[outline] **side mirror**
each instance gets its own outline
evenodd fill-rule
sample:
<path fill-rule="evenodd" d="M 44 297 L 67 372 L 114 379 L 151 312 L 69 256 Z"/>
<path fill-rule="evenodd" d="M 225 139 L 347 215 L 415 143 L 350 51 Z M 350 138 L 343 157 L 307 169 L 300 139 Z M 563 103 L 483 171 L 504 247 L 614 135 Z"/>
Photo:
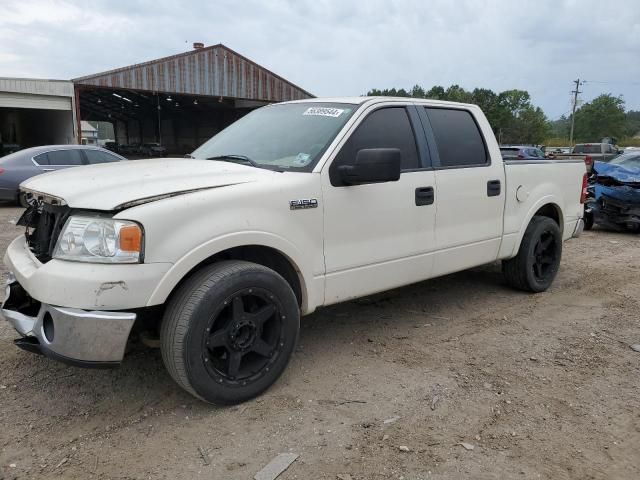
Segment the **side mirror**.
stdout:
<path fill-rule="evenodd" d="M 338 172 L 343 183 L 347 185 L 353 185 L 394 181 L 399 180 L 401 171 L 401 153 L 399 149 L 393 148 L 376 148 L 374 149 L 362 149 L 357 152 L 355 163 L 352 165 L 342 165 L 338 167 Z"/>

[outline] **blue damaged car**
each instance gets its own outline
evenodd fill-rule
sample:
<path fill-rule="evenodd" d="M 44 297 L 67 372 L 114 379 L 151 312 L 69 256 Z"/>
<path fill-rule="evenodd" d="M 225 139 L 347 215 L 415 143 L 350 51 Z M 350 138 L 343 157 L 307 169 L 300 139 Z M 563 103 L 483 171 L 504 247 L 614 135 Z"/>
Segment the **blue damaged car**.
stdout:
<path fill-rule="evenodd" d="M 640 151 L 630 151 L 617 157 L 608 163 L 600 162 L 595 162 L 588 186 L 588 200 L 585 206 L 585 228 L 590 229 L 594 223 L 607 228 L 640 232 Z"/>

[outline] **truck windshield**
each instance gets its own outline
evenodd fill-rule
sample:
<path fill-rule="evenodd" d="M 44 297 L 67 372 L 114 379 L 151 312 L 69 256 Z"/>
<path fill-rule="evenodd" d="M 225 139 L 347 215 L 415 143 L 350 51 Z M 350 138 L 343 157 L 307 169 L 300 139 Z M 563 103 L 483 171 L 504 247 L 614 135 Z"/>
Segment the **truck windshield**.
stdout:
<path fill-rule="evenodd" d="M 357 104 L 304 102 L 302 103 L 279 104 L 259 108 L 224 129 L 193 152 L 191 157 L 199 159 L 211 159 L 229 161 L 237 158 L 240 163 L 266 168 L 296 171 L 311 171 L 323 153 L 356 109 Z"/>

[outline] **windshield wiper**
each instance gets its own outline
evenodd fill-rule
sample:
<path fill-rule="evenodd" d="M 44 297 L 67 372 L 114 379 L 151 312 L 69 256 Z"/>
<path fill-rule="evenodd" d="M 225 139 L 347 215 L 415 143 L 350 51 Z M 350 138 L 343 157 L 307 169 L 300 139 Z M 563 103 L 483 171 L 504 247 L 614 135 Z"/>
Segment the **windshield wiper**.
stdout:
<path fill-rule="evenodd" d="M 250 158 L 248 156 L 236 154 L 227 154 L 225 155 L 221 155 L 205 158 L 207 160 L 213 160 L 229 162 L 236 163 L 241 162 L 254 167 L 281 172 L 285 171 L 279 166 L 266 164 L 261 164 Z"/>
<path fill-rule="evenodd" d="M 261 165 L 247 156 L 243 155 L 233 154 L 228 154 L 224 155 L 220 155 L 206 158 L 206 160 L 214 160 L 225 161 L 235 163 L 239 162 L 237 161 L 243 162 L 257 168 L 261 168 Z"/>

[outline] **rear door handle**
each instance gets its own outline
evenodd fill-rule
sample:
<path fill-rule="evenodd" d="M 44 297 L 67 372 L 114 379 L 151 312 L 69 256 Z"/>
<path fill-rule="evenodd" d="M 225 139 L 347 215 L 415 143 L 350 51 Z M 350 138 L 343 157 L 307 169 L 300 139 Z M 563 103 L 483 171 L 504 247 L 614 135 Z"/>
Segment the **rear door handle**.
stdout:
<path fill-rule="evenodd" d="M 433 187 L 419 187 L 415 189 L 415 202 L 416 206 L 430 205 L 434 203 L 434 191 Z"/>
<path fill-rule="evenodd" d="M 487 182 L 487 196 L 491 197 L 494 196 L 499 196 L 501 193 L 501 181 L 499 180 L 491 180 Z"/>

